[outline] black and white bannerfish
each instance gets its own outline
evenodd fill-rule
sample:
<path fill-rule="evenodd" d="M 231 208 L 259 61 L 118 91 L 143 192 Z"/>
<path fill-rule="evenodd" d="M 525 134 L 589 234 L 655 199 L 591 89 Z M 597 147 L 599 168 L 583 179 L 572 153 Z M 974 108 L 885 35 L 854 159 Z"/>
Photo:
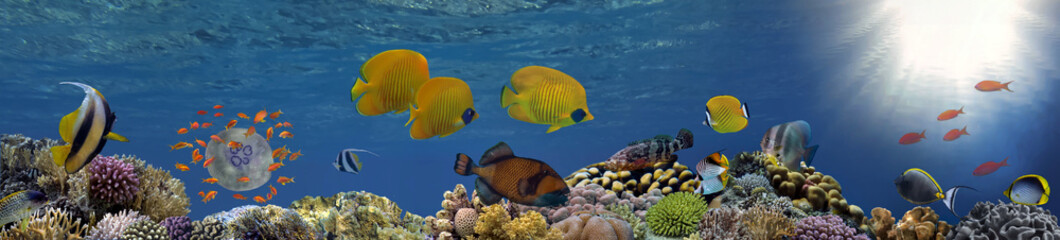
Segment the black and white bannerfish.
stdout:
<path fill-rule="evenodd" d="M 763 154 L 777 156 L 778 163 L 786 167 L 791 170 L 797 170 L 801 169 L 800 161 L 805 163 L 806 166 L 810 166 L 817 149 L 817 145 L 806 147 L 811 137 L 810 126 L 806 121 L 798 120 L 773 126 L 765 134 L 761 142 L 761 146 Z"/>
<path fill-rule="evenodd" d="M 333 163 L 333 165 L 337 170 L 350 173 L 357 174 L 360 172 L 362 165 L 360 157 L 357 153 L 359 152 L 366 153 L 379 157 L 379 155 L 374 153 L 367 150 L 351 148 L 341 150 L 336 159 Z"/>
<path fill-rule="evenodd" d="M 942 199 L 945 205 L 954 215 L 959 217 L 954 210 L 954 203 L 956 196 L 958 190 L 962 188 L 976 189 L 964 186 L 954 186 L 944 191 L 929 173 L 919 168 L 912 168 L 907 170 L 900 176 L 894 180 L 898 193 L 906 200 L 912 203 L 920 205 L 928 204 Z"/>
<path fill-rule="evenodd" d="M 12 222 L 18 221 L 28 216 L 46 204 L 48 200 L 45 194 L 41 192 L 32 190 L 24 190 L 18 192 L 12 193 L 0 200 L 0 226 L 2 226 Z"/>
<path fill-rule="evenodd" d="M 1040 175 L 1030 174 L 1017 178 L 1003 194 L 1009 198 L 1014 203 L 1025 205 L 1041 205 L 1047 203 L 1050 192 L 1050 188 L 1046 179 Z"/>
<path fill-rule="evenodd" d="M 128 139 L 111 131 L 116 116 L 110 109 L 106 100 L 99 91 L 85 84 L 73 82 L 64 82 L 60 84 L 68 84 L 80 87 L 84 90 L 86 95 L 80 107 L 62 118 L 60 123 L 59 130 L 62 140 L 68 144 L 51 148 L 53 160 L 58 166 L 63 166 L 68 174 L 76 173 L 94 159 L 101 151 L 108 139 L 124 142 L 128 142 Z"/>

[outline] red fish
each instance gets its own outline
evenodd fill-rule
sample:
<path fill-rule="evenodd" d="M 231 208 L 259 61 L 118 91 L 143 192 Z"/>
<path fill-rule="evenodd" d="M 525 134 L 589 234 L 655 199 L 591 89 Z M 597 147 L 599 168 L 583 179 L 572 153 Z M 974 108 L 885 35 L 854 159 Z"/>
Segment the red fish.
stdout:
<path fill-rule="evenodd" d="M 211 126 L 212 126 L 212 122 L 205 122 L 201 124 L 201 128 L 207 128 Z"/>
<path fill-rule="evenodd" d="M 212 157 L 208 159 L 203 163 L 203 166 L 204 168 L 209 166 L 214 161 L 215 157 Z"/>
<path fill-rule="evenodd" d="M 239 112 L 241 113 L 237 113 L 237 116 L 240 118 L 246 119 L 250 119 L 249 116 L 248 117 L 245 113 Z"/>
<path fill-rule="evenodd" d="M 292 126 L 292 124 L 288 122 L 284 121 L 282 126 L 284 127 L 291 128 Z"/>
<path fill-rule="evenodd" d="M 999 162 L 988 161 L 982 164 L 976 168 L 973 172 L 973 176 L 982 176 L 987 175 L 994 172 L 1003 166 L 1009 166 L 1007 163 L 1008 156 L 1003 161 Z"/>
<path fill-rule="evenodd" d="M 1002 89 L 1012 92 L 1007 86 L 1014 81 L 1010 81 L 1003 84 L 997 81 L 988 80 L 984 80 L 975 85 L 975 88 L 980 91 L 987 92 L 994 91 L 998 91 Z"/>
<path fill-rule="evenodd" d="M 229 141 L 228 146 L 233 149 L 235 149 L 242 148 L 243 145 L 241 143 L 233 141 Z"/>
<path fill-rule="evenodd" d="M 219 136 L 215 135 L 211 135 L 211 140 L 214 141 L 223 143 L 224 142 Z"/>
<path fill-rule="evenodd" d="M 206 178 L 208 179 L 203 179 L 203 181 L 201 182 L 206 183 L 213 184 L 217 182 L 219 180 L 215 178 Z"/>
<path fill-rule="evenodd" d="M 284 185 L 287 183 L 292 183 L 294 182 L 293 178 L 283 177 L 285 176 L 280 176 L 276 181 L 276 182 L 282 184 L 280 185 Z"/>
<path fill-rule="evenodd" d="M 242 177 L 236 180 L 239 182 L 249 182 L 250 180 L 250 178 L 246 176 Z"/>
<path fill-rule="evenodd" d="M 188 129 L 186 128 L 181 128 L 176 132 L 179 134 L 186 134 L 188 131 Z"/>
<path fill-rule="evenodd" d="M 212 107 L 215 109 L 220 109 L 224 107 L 221 105 L 216 105 Z"/>
<path fill-rule="evenodd" d="M 265 117 L 269 116 L 268 115 L 268 112 L 265 110 L 260 110 L 262 111 L 258 112 L 254 118 L 254 122 L 252 123 L 256 124 L 260 122 L 264 122 Z"/>
<path fill-rule="evenodd" d="M 280 163 L 274 163 L 270 165 L 267 169 L 267 171 L 271 172 L 277 170 L 280 166 L 284 166 L 282 162 Z"/>
<path fill-rule="evenodd" d="M 250 138 L 248 137 L 255 134 L 255 128 L 254 126 L 250 126 L 245 133 L 244 132 L 245 137 Z"/>
<path fill-rule="evenodd" d="M 281 110 L 277 110 L 277 111 L 270 114 L 269 117 L 271 119 L 276 119 L 280 114 L 284 114 L 283 113 Z"/>
<path fill-rule="evenodd" d="M 276 187 L 275 189 L 270 183 L 269 188 L 270 188 L 270 192 L 272 195 L 276 195 L 277 191 Z"/>
<path fill-rule="evenodd" d="M 196 113 L 199 115 L 206 115 L 208 112 L 204 110 L 201 110 Z"/>
<path fill-rule="evenodd" d="M 961 108 L 956 110 L 950 109 L 943 112 L 939 115 L 938 114 L 937 120 L 940 121 L 949 120 L 954 118 L 961 114 L 966 113 L 964 112 L 963 111 L 963 105 Z"/>
<path fill-rule="evenodd" d="M 204 148 L 208 147 L 207 146 L 207 145 L 204 141 L 200 140 L 199 141 L 196 137 L 195 142 Z"/>
<path fill-rule="evenodd" d="M 205 193 L 204 191 L 200 191 L 198 194 L 199 196 L 204 197 L 205 197 Z"/>
<path fill-rule="evenodd" d="M 191 123 L 190 124 L 190 128 L 191 130 L 195 130 L 199 128 L 200 126 L 201 125 L 197 122 L 193 122 Z"/>
<path fill-rule="evenodd" d="M 254 201 L 258 202 L 259 203 L 264 203 L 267 201 L 264 198 L 259 195 L 254 197 Z"/>
<path fill-rule="evenodd" d="M 269 127 L 266 131 L 266 140 L 269 141 L 270 141 L 273 134 L 273 127 Z"/>
<path fill-rule="evenodd" d="M 238 121 L 233 119 L 233 120 L 230 121 L 226 126 L 226 130 L 236 125 Z"/>
<path fill-rule="evenodd" d="M 293 134 L 287 131 L 282 131 L 278 136 L 282 138 L 289 138 L 293 137 Z"/>
<path fill-rule="evenodd" d="M 952 129 L 945 134 L 943 138 L 944 141 L 952 141 L 957 139 L 962 135 L 970 135 L 966 130 L 966 125 L 964 128 L 957 130 L 959 129 Z"/>
<path fill-rule="evenodd" d="M 180 170 L 181 171 L 186 171 L 190 170 L 190 168 L 184 164 L 176 163 L 175 165 L 176 169 Z"/>
<path fill-rule="evenodd" d="M 240 200 L 245 200 L 248 199 L 244 196 L 240 194 L 235 194 L 234 193 L 233 198 Z"/>
<path fill-rule="evenodd" d="M 224 114 L 219 112 L 217 113 L 216 114 L 215 112 L 214 117 L 220 117 L 224 116 Z"/>
<path fill-rule="evenodd" d="M 920 141 L 922 139 L 926 138 L 925 134 L 927 130 L 925 130 L 920 133 L 911 132 L 904 135 L 900 138 L 899 143 L 905 145 L 916 143 Z"/>

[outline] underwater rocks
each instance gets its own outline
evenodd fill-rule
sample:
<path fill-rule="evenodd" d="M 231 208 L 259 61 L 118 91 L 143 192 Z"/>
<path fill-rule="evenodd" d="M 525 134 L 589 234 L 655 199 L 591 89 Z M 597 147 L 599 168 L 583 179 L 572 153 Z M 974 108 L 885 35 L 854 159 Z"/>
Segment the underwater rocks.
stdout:
<path fill-rule="evenodd" d="M 947 239 L 1060 239 L 1060 229 L 1057 222 L 1057 216 L 1052 215 L 1050 211 L 1036 206 L 1021 205 L 1012 203 L 1001 203 L 995 204 L 988 202 L 978 202 L 967 216 L 963 217 L 961 222 L 956 225 L 953 230 L 947 235 Z"/>
<path fill-rule="evenodd" d="M 227 226 L 223 223 L 214 218 L 207 217 L 201 221 L 196 221 L 192 222 L 191 232 L 189 236 L 189 240 L 219 240 L 224 239 L 227 231 Z"/>
<path fill-rule="evenodd" d="M 124 210 L 117 213 L 108 213 L 98 222 L 95 225 L 89 232 L 88 239 L 117 239 L 125 232 L 126 228 L 136 222 L 149 219 L 147 216 L 139 215 L 138 211 Z"/>
<path fill-rule="evenodd" d="M 18 134 L 12 135 L 4 134 L 0 136 L 0 196 L 6 196 L 12 193 L 24 190 L 34 190 L 41 191 L 41 189 L 36 183 L 36 179 L 42 174 L 36 168 L 37 162 L 42 162 L 46 161 L 54 165 L 51 161 L 51 157 L 49 148 L 58 144 L 57 140 L 43 139 L 35 140 Z"/>
<path fill-rule="evenodd" d="M 305 197 L 292 203 L 289 208 L 299 215 L 308 227 L 330 239 L 379 239 L 383 238 L 408 239 L 422 239 L 431 229 L 425 219 L 417 215 L 406 212 L 402 219 L 402 211 L 395 203 L 384 197 L 362 191 L 358 192 L 353 191 L 340 193 L 330 197 Z"/>
<path fill-rule="evenodd" d="M 283 208 L 273 205 L 262 206 L 245 210 L 242 215 L 227 224 L 234 237 L 245 236 L 249 233 L 252 235 L 258 235 L 261 239 L 274 240 L 272 239 L 297 240 L 303 240 L 316 239 L 316 233 L 313 228 L 306 224 L 298 213 L 292 210 Z"/>
<path fill-rule="evenodd" d="M 654 189 L 659 189 L 663 195 L 679 191 L 691 192 L 699 187 L 700 182 L 694 179 L 695 175 L 687 166 L 677 163 L 675 158 L 673 163 L 661 162 L 651 167 L 630 171 L 613 172 L 605 169 L 606 162 L 593 164 L 578 170 L 564 179 L 569 187 L 575 187 L 593 184 L 602 186 L 606 189 L 617 194 L 628 192 L 634 196 L 638 196 L 650 192 Z"/>
<path fill-rule="evenodd" d="M 944 221 L 939 221 L 939 215 L 934 212 L 930 207 L 915 207 L 914 209 L 907 211 L 903 217 L 896 223 L 888 210 L 881 208 L 874 208 L 871 212 L 873 219 L 867 222 L 872 224 L 871 229 L 878 240 L 921 240 L 934 239 L 939 240 L 946 239 L 945 237 L 952 227 Z"/>

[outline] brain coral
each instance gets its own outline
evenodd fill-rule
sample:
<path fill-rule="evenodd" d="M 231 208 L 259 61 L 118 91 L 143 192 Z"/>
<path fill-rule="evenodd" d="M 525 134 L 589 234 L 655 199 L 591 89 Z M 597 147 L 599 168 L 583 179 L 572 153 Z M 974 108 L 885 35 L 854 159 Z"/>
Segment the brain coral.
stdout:
<path fill-rule="evenodd" d="M 192 227 L 190 235 L 190 240 L 220 240 L 224 238 L 227 230 L 226 226 L 215 218 L 208 217 L 200 221 L 196 221 L 192 223 Z"/>
<path fill-rule="evenodd" d="M 1049 211 L 1039 207 L 1007 203 L 994 204 L 989 202 L 978 202 L 971 211 L 948 235 L 946 239 L 1060 239 L 1060 229 L 1057 222 L 1057 216 L 1053 215 Z"/>
<path fill-rule="evenodd" d="M 91 163 L 88 168 L 89 174 L 89 183 L 90 193 L 93 197 L 113 203 L 123 203 L 132 199 L 139 190 L 138 186 L 140 182 L 138 177 L 132 164 L 128 164 L 113 157 L 103 156 L 97 156 Z"/>
<path fill-rule="evenodd" d="M 474 234 L 475 223 L 478 217 L 476 210 L 472 208 L 462 208 L 458 210 L 454 219 L 455 230 L 458 236 L 463 236 L 468 237 Z"/>
<path fill-rule="evenodd" d="M 120 239 L 131 240 L 167 240 L 169 239 L 166 228 L 150 220 L 143 220 L 132 224 L 125 230 Z"/>
<path fill-rule="evenodd" d="M 858 235 L 856 230 L 846 225 L 840 217 L 833 215 L 827 215 L 823 216 L 813 216 L 802 219 L 796 225 L 795 231 L 797 240 L 812 240 L 816 239 L 829 240 L 839 240 L 850 239 L 869 240 L 865 235 Z"/>
<path fill-rule="evenodd" d="M 678 192 L 669 195 L 660 200 L 658 205 L 651 207 L 648 211 L 646 216 L 649 228 L 656 234 L 671 237 L 686 236 L 697 230 L 698 223 L 703 215 L 708 209 L 708 204 L 696 194 L 687 192 Z"/>
<path fill-rule="evenodd" d="M 189 217 L 183 216 L 175 216 L 173 217 L 169 217 L 163 220 L 160 224 L 166 228 L 170 239 L 175 240 L 187 240 L 190 238 L 191 228 L 191 221 Z"/>

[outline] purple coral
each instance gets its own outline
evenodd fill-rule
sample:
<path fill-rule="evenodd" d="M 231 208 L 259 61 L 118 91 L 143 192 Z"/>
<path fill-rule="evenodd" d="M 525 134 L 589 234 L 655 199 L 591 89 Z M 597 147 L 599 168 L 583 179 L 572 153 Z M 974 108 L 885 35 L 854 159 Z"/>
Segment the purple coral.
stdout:
<path fill-rule="evenodd" d="M 186 216 L 172 216 L 174 217 L 169 217 L 163 220 L 160 224 L 167 229 L 168 236 L 173 240 L 186 240 L 190 239 L 192 227 L 190 218 Z"/>
<path fill-rule="evenodd" d="M 113 157 L 97 156 L 92 162 L 89 167 L 89 188 L 90 192 L 93 197 L 113 203 L 123 203 L 132 199 L 139 190 L 139 180 L 132 165 L 124 162 Z"/>
<path fill-rule="evenodd" d="M 835 215 L 826 215 L 824 216 L 818 216 L 808 217 L 801 220 L 796 224 L 796 238 L 802 240 L 822 239 L 831 240 L 841 240 L 850 239 L 869 240 L 864 234 L 858 235 L 855 229 L 846 225 L 841 218 Z"/>
<path fill-rule="evenodd" d="M 637 216 L 643 219 L 647 209 L 653 205 L 658 203 L 662 196 L 661 191 L 657 190 L 637 196 L 627 192 L 622 192 L 620 197 L 617 193 L 610 193 L 600 185 L 594 184 L 587 184 L 587 185 L 570 188 L 571 192 L 568 196 L 568 202 L 564 205 L 549 207 L 538 207 L 522 205 L 518 205 L 519 212 L 536 211 L 545 216 L 547 221 L 551 223 L 556 223 L 565 219 L 574 214 L 584 211 L 593 213 L 600 212 L 607 212 L 606 207 L 612 204 L 616 204 L 628 206 Z"/>

